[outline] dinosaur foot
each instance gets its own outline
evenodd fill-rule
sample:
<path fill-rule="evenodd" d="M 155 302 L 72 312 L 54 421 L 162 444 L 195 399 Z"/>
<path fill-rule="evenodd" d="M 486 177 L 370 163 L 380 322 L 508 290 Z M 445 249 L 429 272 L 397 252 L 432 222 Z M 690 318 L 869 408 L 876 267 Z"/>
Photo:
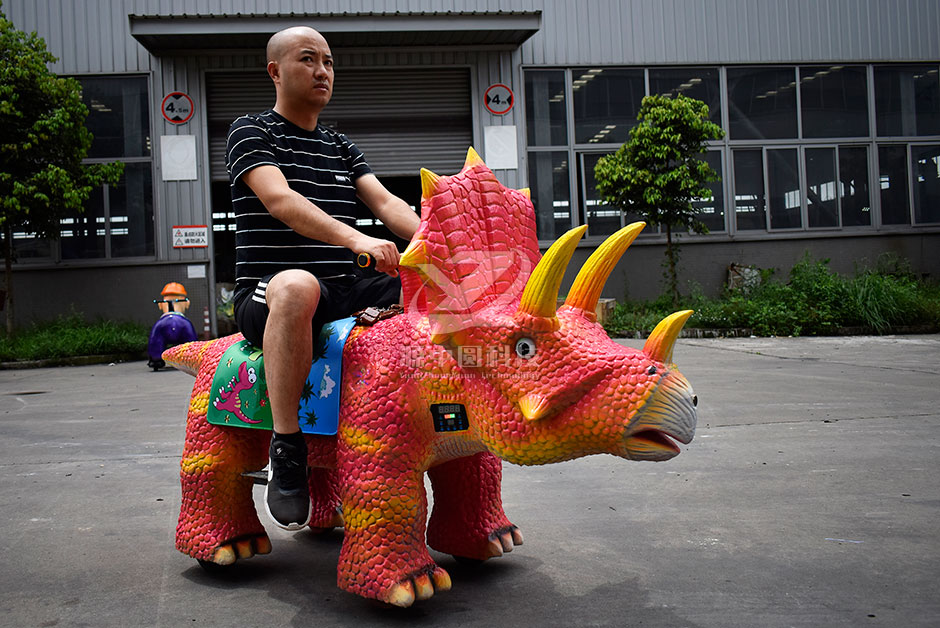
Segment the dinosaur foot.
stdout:
<path fill-rule="evenodd" d="M 270 540 L 266 534 L 250 535 L 230 540 L 216 547 L 210 559 L 206 560 L 198 560 L 204 568 L 212 568 L 209 566 L 226 566 L 234 564 L 239 559 L 246 559 L 258 554 L 269 554 L 272 548 Z"/>
<path fill-rule="evenodd" d="M 487 558 L 492 558 L 501 556 L 505 553 L 511 552 L 515 546 L 519 546 L 523 545 L 524 540 L 520 529 L 513 525 L 498 530 L 491 534 L 487 548 L 488 554 Z"/>
<path fill-rule="evenodd" d="M 344 520 L 341 512 L 333 512 L 332 518 L 324 521 L 311 522 L 308 529 L 314 534 L 320 534 L 328 532 L 336 528 L 340 528 L 344 527 Z"/>
<path fill-rule="evenodd" d="M 434 565 L 428 569 L 424 570 L 397 583 L 390 588 L 383 601 L 389 604 L 401 607 L 410 607 L 415 600 L 426 600 L 433 596 L 436 591 L 443 591 L 450 590 L 452 585 L 449 574 L 443 569 Z"/>

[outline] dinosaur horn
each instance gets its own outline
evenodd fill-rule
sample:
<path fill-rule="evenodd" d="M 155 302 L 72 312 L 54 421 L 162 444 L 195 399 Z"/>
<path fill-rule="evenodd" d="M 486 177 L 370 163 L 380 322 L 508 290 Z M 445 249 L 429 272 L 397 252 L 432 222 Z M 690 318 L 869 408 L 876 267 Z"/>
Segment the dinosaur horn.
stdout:
<path fill-rule="evenodd" d="M 517 190 L 531 200 L 531 192 L 530 188 L 521 188 Z"/>
<path fill-rule="evenodd" d="M 644 345 L 643 351 L 650 359 L 667 364 L 671 364 L 674 345 L 682 328 L 689 317 L 693 314 L 693 310 L 684 310 L 672 314 L 664 319 L 656 326 Z"/>
<path fill-rule="evenodd" d="M 569 231 L 556 240 L 539 262 L 527 281 L 518 310 L 518 314 L 544 318 L 555 318 L 558 293 L 567 266 L 580 240 L 587 228 L 585 224 Z"/>
<path fill-rule="evenodd" d="M 576 277 L 564 305 L 580 309 L 590 316 L 594 314 L 601 293 L 606 282 L 622 255 L 645 226 L 645 222 L 635 222 L 621 229 L 606 239 L 589 258 L 584 264 Z"/>
<path fill-rule="evenodd" d="M 427 199 L 432 197 L 435 192 L 441 177 L 431 171 L 421 167 L 420 174 L 421 178 L 422 198 Z"/>
<path fill-rule="evenodd" d="M 481 164 L 485 165 L 484 161 L 471 145 L 468 150 L 463 169 L 464 170 L 471 168 L 476 165 Z"/>

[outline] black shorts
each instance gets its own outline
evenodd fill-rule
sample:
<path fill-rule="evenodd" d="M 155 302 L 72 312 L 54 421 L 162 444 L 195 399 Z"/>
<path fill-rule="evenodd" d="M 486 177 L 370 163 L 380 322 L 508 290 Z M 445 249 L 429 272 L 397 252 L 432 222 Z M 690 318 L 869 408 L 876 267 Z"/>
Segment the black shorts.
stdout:
<path fill-rule="evenodd" d="M 383 274 L 374 276 L 362 277 L 353 275 L 334 278 L 318 279 L 320 286 L 320 298 L 312 323 L 313 334 L 317 335 L 324 324 L 339 319 L 347 317 L 356 312 L 371 306 L 378 307 L 386 307 L 400 302 L 401 286 L 400 279 Z M 264 291 L 273 274 L 260 279 L 257 290 L 246 292 L 236 297 L 234 311 L 235 320 L 239 330 L 251 344 L 262 348 L 264 330 L 269 311 L 268 307 L 264 300 Z"/>

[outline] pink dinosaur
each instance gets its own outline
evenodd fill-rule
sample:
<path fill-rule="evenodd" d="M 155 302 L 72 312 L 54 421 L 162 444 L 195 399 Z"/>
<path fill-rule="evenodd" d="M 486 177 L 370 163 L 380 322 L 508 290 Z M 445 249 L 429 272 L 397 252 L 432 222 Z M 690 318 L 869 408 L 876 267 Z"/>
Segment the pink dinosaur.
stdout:
<path fill-rule="evenodd" d="M 261 423 L 261 419 L 255 420 L 245 415 L 241 410 L 242 402 L 239 396 L 240 392 L 250 389 L 258 380 L 253 368 L 249 368 L 246 363 L 242 363 L 236 376 L 232 378 L 226 388 L 219 390 L 219 397 L 213 401 L 213 406 L 218 410 L 230 412 L 243 422 L 251 424 Z"/>
<path fill-rule="evenodd" d="M 471 148 L 463 171 L 443 178 L 422 169 L 422 225 L 401 259 L 405 312 L 370 327 L 356 327 L 346 341 L 338 435 L 308 437 L 314 529 L 346 527 L 338 568 L 338 583 L 344 590 L 404 607 L 451 587 L 450 577 L 432 560 L 427 547 L 456 556 L 482 560 L 501 555 L 524 541 L 519 530 L 504 514 L 500 499 L 501 463 L 541 464 L 605 452 L 632 460 L 667 460 L 681 452 L 676 442 L 690 443 L 696 423 L 695 393 L 672 362 L 672 347 L 690 311 L 678 312 L 660 322 L 640 352 L 613 342 L 596 322 L 595 309 L 606 279 L 643 224 L 629 225 L 606 240 L 581 268 L 562 307 L 556 305 L 563 274 L 585 227 L 566 232 L 541 258 L 538 251 L 533 209 L 527 192 L 504 188 Z M 222 354 L 240 335 L 169 349 L 165 361 L 196 375 L 181 466 L 182 500 L 176 543 L 179 550 L 202 561 L 225 565 L 272 549 L 254 509 L 250 480 L 241 473 L 262 469 L 267 461 L 268 432 L 211 425 L 205 419 L 213 373 Z M 430 475 L 435 505 L 429 519 L 422 475 Z"/>

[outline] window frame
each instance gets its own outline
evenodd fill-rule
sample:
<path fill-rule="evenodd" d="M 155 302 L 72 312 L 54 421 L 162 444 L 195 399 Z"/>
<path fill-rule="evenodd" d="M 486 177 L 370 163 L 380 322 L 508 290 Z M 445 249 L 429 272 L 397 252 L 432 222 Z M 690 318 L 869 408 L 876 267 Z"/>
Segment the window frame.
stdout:
<path fill-rule="evenodd" d="M 103 73 L 64 75 L 62 77 L 73 78 L 81 83 L 83 79 L 112 78 L 117 79 L 144 78 L 146 83 L 146 98 L 148 105 L 146 121 L 146 131 L 149 135 L 150 149 L 149 155 L 129 157 L 87 157 L 81 161 L 83 165 L 119 162 L 126 164 L 145 163 L 150 164 L 151 189 L 151 203 L 153 210 L 153 254 L 140 256 L 112 257 L 112 229 L 110 209 L 111 184 L 105 183 L 101 184 L 103 199 L 105 251 L 104 257 L 66 258 L 62 257 L 62 237 L 47 239 L 50 256 L 14 262 L 14 267 L 19 268 L 42 269 L 50 267 L 61 268 L 72 268 L 133 265 L 157 261 L 159 257 L 159 231 L 162 220 L 158 209 L 159 183 L 157 179 L 154 130 L 156 126 L 153 98 L 153 76 L 151 72 L 130 72 L 128 73 Z"/>
<path fill-rule="evenodd" d="M 850 236 L 887 232 L 891 233 L 940 229 L 940 222 L 915 223 L 913 168 L 910 163 L 912 146 L 940 144 L 940 136 L 878 137 L 876 127 L 875 66 L 894 65 L 912 65 L 908 63 L 887 64 L 883 63 L 834 60 L 830 62 L 795 63 L 709 64 L 700 63 L 631 65 L 627 64 L 574 64 L 570 66 L 523 64 L 521 72 L 545 70 L 564 71 L 568 141 L 567 146 L 526 146 L 522 164 L 527 173 L 528 153 L 568 151 L 571 227 L 587 223 L 586 196 L 582 171 L 584 153 L 614 153 L 622 143 L 574 143 L 573 75 L 597 67 L 608 69 L 640 69 L 644 71 L 645 95 L 650 94 L 650 70 L 692 68 L 709 68 L 718 70 L 721 113 L 721 124 L 726 136 L 721 140 L 708 142 L 707 151 L 720 150 L 723 173 L 721 187 L 724 198 L 724 230 L 702 235 L 691 233 L 684 237 L 696 240 L 706 239 L 731 241 Z M 769 197 L 765 199 L 765 230 L 737 230 L 733 149 L 749 148 L 762 150 L 765 192 L 767 196 L 767 149 L 797 148 L 800 170 L 801 228 L 770 229 Z M 773 139 L 730 139 L 728 70 L 737 67 L 769 68 L 774 67 L 792 69 L 798 87 L 795 91 L 796 100 L 797 134 L 795 138 Z M 835 65 L 864 66 L 866 75 L 868 126 L 868 136 L 805 138 L 803 130 L 802 92 L 799 81 L 804 68 Z M 848 147 L 866 147 L 869 184 L 869 208 L 872 222 L 868 225 L 844 225 L 842 190 L 837 194 L 838 226 L 810 227 L 806 195 L 808 189 L 805 168 L 806 148 L 835 148 L 837 180 L 839 175 L 840 150 Z M 878 147 L 883 144 L 905 144 L 907 153 L 909 224 L 883 224 L 879 178 Z M 639 236 L 639 241 L 653 242 L 664 238 L 658 229 L 648 229 Z M 583 240 L 584 246 L 595 245 L 603 238 L 589 234 Z M 940 61 L 930 61 L 919 64 L 940 67 Z M 553 240 L 540 239 L 540 246 L 547 247 Z M 529 123 L 523 115 L 523 125 Z M 527 138 L 527 128 L 522 136 Z"/>

